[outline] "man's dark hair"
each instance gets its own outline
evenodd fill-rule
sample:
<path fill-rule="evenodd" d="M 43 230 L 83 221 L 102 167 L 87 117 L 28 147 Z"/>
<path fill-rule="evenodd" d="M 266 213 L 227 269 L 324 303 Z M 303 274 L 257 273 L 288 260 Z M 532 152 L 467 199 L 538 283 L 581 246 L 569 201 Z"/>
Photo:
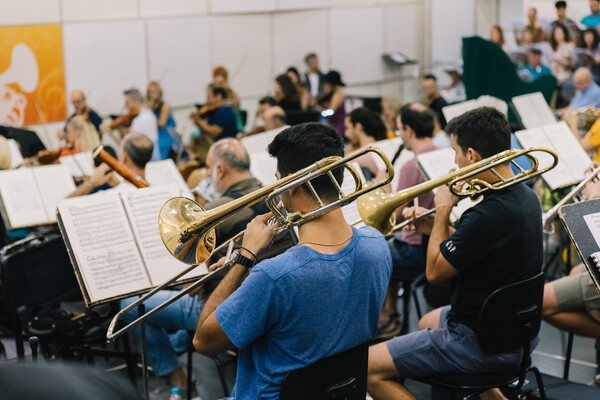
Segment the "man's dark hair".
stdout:
<path fill-rule="evenodd" d="M 541 56 L 541 54 L 542 54 L 540 50 L 536 48 L 531 48 L 529 51 L 529 53 L 537 56 Z"/>
<path fill-rule="evenodd" d="M 308 64 L 308 63 L 312 58 L 316 58 L 317 57 L 316 53 L 310 53 L 306 55 L 304 59 L 305 63 Z"/>
<path fill-rule="evenodd" d="M 124 91 L 123 94 L 126 95 L 130 96 L 131 99 L 138 102 L 143 103 L 143 97 L 140 91 L 136 88 L 131 88 L 129 89 Z"/>
<path fill-rule="evenodd" d="M 421 110 L 416 110 L 411 107 L 412 103 L 408 103 L 400 108 L 399 113 L 403 126 L 410 126 L 415 133 L 416 137 L 420 139 L 425 138 L 431 138 L 433 135 L 435 115 L 430 109 Z"/>
<path fill-rule="evenodd" d="M 277 168 L 281 177 L 285 177 L 329 156 L 336 156 L 343 157 L 344 153 L 342 140 L 337 132 L 329 126 L 312 122 L 292 126 L 280 132 L 268 146 L 268 153 L 277 159 Z M 330 202 L 338 199 L 339 195 L 337 190 L 327 176 L 322 176 L 311 181 L 313 187 L 322 200 Z M 343 176 L 343 168 L 338 168 L 332 171 L 337 182 L 341 187 Z"/>
<path fill-rule="evenodd" d="M 298 101 L 299 97 L 298 92 L 296 87 L 289 76 L 285 74 L 280 74 L 282 75 L 277 76 L 275 80 L 280 86 L 285 98 L 292 101 Z"/>
<path fill-rule="evenodd" d="M 242 157 L 238 157 L 235 153 L 228 149 L 225 141 L 218 141 L 213 144 L 213 153 L 215 157 L 225 162 L 229 168 L 236 170 L 241 172 L 248 171 L 250 167 L 250 159 L 248 154 L 245 150 Z"/>
<path fill-rule="evenodd" d="M 465 154 L 469 148 L 473 148 L 476 151 L 484 158 L 490 157 L 505 150 L 510 149 L 510 127 L 504 115 L 497 110 L 491 107 L 482 107 L 472 110 L 452 119 L 447 125 L 445 130 L 448 135 L 454 135 L 458 145 Z"/>
<path fill-rule="evenodd" d="M 437 79 L 435 75 L 431 74 L 427 74 L 423 76 L 424 81 L 425 80 L 429 80 L 429 79 L 433 80 L 437 82 Z"/>
<path fill-rule="evenodd" d="M 348 115 L 353 126 L 359 123 L 361 124 L 364 132 L 369 136 L 373 137 L 377 141 L 387 139 L 387 130 L 382 120 L 376 113 L 365 107 L 360 107 L 354 110 Z"/>
<path fill-rule="evenodd" d="M 268 105 L 273 106 L 277 105 L 277 102 L 275 98 L 271 96 L 264 96 L 266 97 L 262 97 L 259 101 L 259 104 L 270 104 Z"/>
<path fill-rule="evenodd" d="M 560 0 L 555 2 L 555 8 L 558 9 L 563 9 L 567 7 L 567 5 L 566 1 Z"/>
<path fill-rule="evenodd" d="M 214 84 L 210 84 L 209 87 L 211 90 L 213 96 L 217 96 L 219 95 L 223 98 L 221 99 L 226 99 L 227 97 L 227 91 L 225 88 L 213 85 Z"/>
<path fill-rule="evenodd" d="M 131 132 L 125 136 L 123 145 L 124 150 L 135 165 L 143 170 L 147 163 L 152 159 L 153 149 L 153 144 L 150 139 L 142 134 Z"/>

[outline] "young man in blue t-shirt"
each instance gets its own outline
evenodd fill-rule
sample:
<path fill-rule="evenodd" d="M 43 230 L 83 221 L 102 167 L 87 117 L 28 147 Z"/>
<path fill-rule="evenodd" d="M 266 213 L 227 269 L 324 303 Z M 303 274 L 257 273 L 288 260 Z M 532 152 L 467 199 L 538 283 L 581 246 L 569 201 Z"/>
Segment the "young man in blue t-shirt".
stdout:
<path fill-rule="evenodd" d="M 298 226 L 299 244 L 282 254 L 253 266 L 256 253 L 270 245 L 273 234 L 267 222 L 272 213 L 256 217 L 248 226 L 239 253 L 233 257 L 235 264 L 206 303 L 199 320 L 193 344 L 199 352 L 210 355 L 235 347 L 240 348 L 236 388 L 236 399 L 277 399 L 284 374 L 368 341 L 376 333 L 379 311 L 382 305 L 391 273 L 391 257 L 384 237 L 375 229 L 368 227 L 356 229 L 348 225 L 339 208 Z M 268 148 L 270 155 L 277 158 L 277 177 L 282 178 L 329 156 L 343 156 L 343 144 L 338 134 L 330 127 L 313 122 L 288 128 L 277 135 Z M 310 191 L 303 185 L 282 193 L 281 198 L 286 211 L 307 213 L 320 207 Z M 338 199 L 338 193 L 327 177 L 319 177 L 310 182 L 325 204 Z M 343 171 L 339 169 L 333 172 L 340 185 Z"/>
<path fill-rule="evenodd" d="M 540 272 L 543 258 L 541 208 L 535 193 L 524 184 L 518 183 L 499 190 L 486 191 L 481 201 L 463 214 L 456 229 L 450 227 L 450 213 L 458 200 L 445 185 L 438 187 L 434 200 L 437 211 L 434 218 L 416 224 L 421 233 L 430 234 L 427 252 L 426 271 L 427 280 L 434 284 L 450 281 L 450 306 L 439 308 L 425 315 L 419 323 L 419 331 L 372 346 L 369 353 L 368 391 L 374 399 L 414 399 L 413 395 L 400 383 L 398 379 L 423 377 L 441 373 L 458 373 L 465 374 L 507 371 L 519 364 L 521 357 L 521 348 L 502 353 L 487 353 L 480 347 L 476 336 L 479 314 L 485 300 L 497 289 L 534 276 Z M 510 148 L 510 128 L 503 114 L 493 108 L 481 107 L 455 118 L 447 125 L 446 132 L 451 134 L 457 167 L 465 167 Z M 500 176 L 510 178 L 514 174 L 508 162 L 473 177 L 489 183 L 497 182 Z M 480 394 L 481 399 L 505 399 L 497 388 Z M 413 215 L 415 209 L 408 209 L 405 214 Z M 534 339 L 532 350 L 538 342 Z"/>
<path fill-rule="evenodd" d="M 206 90 L 206 105 L 200 111 L 190 114 L 190 118 L 195 125 L 204 133 L 208 135 L 215 141 L 227 138 L 235 138 L 238 132 L 235 114 L 233 107 L 225 103 L 227 92 L 224 88 L 215 86 L 211 83 Z"/>

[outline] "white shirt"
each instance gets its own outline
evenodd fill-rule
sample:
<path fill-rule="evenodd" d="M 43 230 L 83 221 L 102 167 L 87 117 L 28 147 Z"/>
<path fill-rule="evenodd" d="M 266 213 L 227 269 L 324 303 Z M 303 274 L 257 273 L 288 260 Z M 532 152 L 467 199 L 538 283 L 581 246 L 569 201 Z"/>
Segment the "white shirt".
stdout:
<path fill-rule="evenodd" d="M 161 160 L 160 153 L 158 143 L 158 131 L 157 120 L 153 112 L 149 108 L 144 108 L 133 120 L 131 126 L 131 132 L 142 134 L 147 137 L 152 141 L 154 146 L 153 151 L 152 161 Z"/>
<path fill-rule="evenodd" d="M 319 77 L 318 73 L 308 73 L 308 78 L 310 82 L 310 91 L 312 96 L 317 97 L 319 93 Z"/>

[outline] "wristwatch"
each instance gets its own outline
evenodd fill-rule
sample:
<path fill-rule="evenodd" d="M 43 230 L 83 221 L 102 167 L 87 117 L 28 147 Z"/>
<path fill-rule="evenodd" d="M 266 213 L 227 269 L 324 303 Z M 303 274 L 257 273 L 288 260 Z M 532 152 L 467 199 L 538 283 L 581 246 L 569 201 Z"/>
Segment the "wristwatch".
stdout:
<path fill-rule="evenodd" d="M 231 261 L 235 264 L 239 264 L 243 266 L 247 269 L 251 269 L 256 263 L 255 261 L 251 259 L 240 254 L 239 250 L 235 250 L 233 254 L 232 253 Z"/>

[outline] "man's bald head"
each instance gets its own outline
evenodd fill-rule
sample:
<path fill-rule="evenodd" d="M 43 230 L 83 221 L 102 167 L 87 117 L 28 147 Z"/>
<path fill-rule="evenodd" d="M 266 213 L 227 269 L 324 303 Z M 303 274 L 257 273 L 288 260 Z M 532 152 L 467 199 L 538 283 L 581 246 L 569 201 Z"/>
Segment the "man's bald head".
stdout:
<path fill-rule="evenodd" d="M 129 160 L 136 166 L 141 169 L 144 169 L 147 163 L 151 160 L 153 151 L 153 143 L 147 136 L 137 133 L 131 132 L 125 136 L 121 144 L 122 150 L 121 154 L 124 155 L 126 154 Z"/>
<path fill-rule="evenodd" d="M 250 161 L 248 153 L 240 141 L 236 139 L 224 139 L 214 143 L 210 148 L 209 153 L 213 158 L 215 162 L 221 161 L 229 169 L 241 172 L 249 171 L 250 165 Z"/>
<path fill-rule="evenodd" d="M 581 92 L 587 90 L 593 82 L 593 77 L 591 72 L 588 68 L 584 67 L 579 67 L 575 72 L 573 76 L 574 85 L 577 92 Z"/>
<path fill-rule="evenodd" d="M 73 90 L 70 95 L 70 99 L 76 113 L 80 113 L 86 106 L 86 99 L 84 93 L 80 90 Z"/>
<path fill-rule="evenodd" d="M 265 130 L 269 130 L 278 128 L 285 125 L 285 111 L 279 106 L 272 106 L 268 108 L 263 112 L 263 118 Z"/>

